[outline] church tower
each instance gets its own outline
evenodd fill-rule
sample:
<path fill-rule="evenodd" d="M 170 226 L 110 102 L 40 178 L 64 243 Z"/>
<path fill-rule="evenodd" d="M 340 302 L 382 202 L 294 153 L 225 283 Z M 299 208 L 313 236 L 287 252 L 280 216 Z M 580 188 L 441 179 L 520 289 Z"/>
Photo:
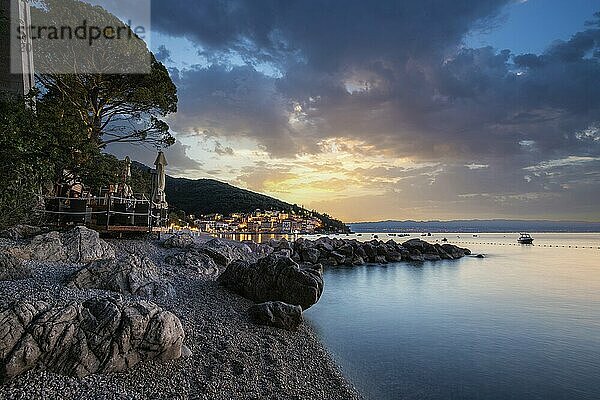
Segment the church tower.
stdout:
<path fill-rule="evenodd" d="M 7 91 L 18 94 L 28 94 L 35 84 L 32 42 L 29 35 L 21 35 L 21 41 L 17 40 L 18 35 L 16 28 L 19 23 L 21 27 L 29 27 L 31 24 L 30 6 L 28 0 L 0 0 L 0 90 Z"/>

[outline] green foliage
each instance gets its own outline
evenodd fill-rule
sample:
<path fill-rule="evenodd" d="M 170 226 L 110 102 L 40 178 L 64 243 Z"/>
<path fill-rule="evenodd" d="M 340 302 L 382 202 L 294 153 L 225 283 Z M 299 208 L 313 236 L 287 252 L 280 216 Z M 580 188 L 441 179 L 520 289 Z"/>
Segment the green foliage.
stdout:
<path fill-rule="evenodd" d="M 48 138 L 40 127 L 33 111 L 25 106 L 25 100 L 21 97 L 12 97 L 6 94 L 0 94 L 0 159 L 0 229 L 18 223 L 27 222 L 34 218 L 32 211 L 39 202 L 42 182 L 54 175 L 54 167 L 47 156 L 48 144 Z"/>
<path fill-rule="evenodd" d="M 82 183 L 92 191 L 92 193 L 98 193 L 100 189 L 105 188 L 112 184 L 116 184 L 122 181 L 121 175 L 125 167 L 125 163 L 112 155 L 99 153 L 94 155 L 81 166 L 78 172 L 78 174 L 81 179 Z"/>
<path fill-rule="evenodd" d="M 97 193 L 100 189 L 105 188 L 112 184 L 117 184 L 122 182 L 122 174 L 126 167 L 125 161 L 118 159 L 112 155 L 98 152 L 80 167 L 78 173 L 84 185 L 92 190 L 93 193 Z M 149 172 L 132 166 L 131 171 L 131 177 L 127 180 L 127 184 L 131 186 L 132 190 L 136 193 L 151 195 L 151 176 Z"/>
<path fill-rule="evenodd" d="M 35 222 L 32 217 L 44 191 L 50 191 L 65 170 L 73 172 L 87 187 L 96 190 L 121 181 L 124 164 L 113 156 L 100 153 L 106 144 L 116 142 L 143 142 L 152 144 L 171 145 L 175 141 L 169 132 L 169 127 L 161 118 L 177 110 L 177 92 L 166 68 L 150 53 L 142 39 L 123 45 L 123 41 L 114 41 L 117 48 L 106 49 L 102 46 L 94 55 L 95 60 L 79 60 L 76 52 L 47 51 L 34 53 L 37 62 L 46 68 L 59 62 L 108 62 L 116 55 L 133 58 L 146 57 L 151 65 L 150 74 L 44 74 L 36 76 L 41 86 L 35 106 L 24 107 L 29 100 L 0 92 L 0 228 L 18 223 Z M 31 14 L 44 14 L 42 20 L 50 24 L 52 20 L 63 23 L 70 18 L 75 21 L 83 15 L 95 15 L 108 21 L 117 21 L 115 17 L 100 7 L 95 7 L 77 0 L 44 0 L 45 8 L 33 8 Z M 150 181 L 149 174 L 133 170 L 129 184 L 136 193 L 150 193 Z M 5 29 L 9 25 L 0 20 L 0 28 Z"/>
<path fill-rule="evenodd" d="M 50 103 L 42 101 L 37 103 L 35 108 L 25 106 L 27 100 L 22 97 L 4 94 L 0 98 L 0 153 L 0 203 L 1 227 L 31 221 L 34 209 L 40 204 L 41 195 L 51 190 L 53 183 L 60 179 L 64 170 L 71 171 L 82 178 L 83 183 L 94 188 L 117 182 L 118 174 L 123 170 L 122 163 L 113 156 L 103 155 L 98 148 L 89 138 L 81 120 Z"/>
<path fill-rule="evenodd" d="M 41 52 L 34 48 L 35 62 L 46 72 L 55 70 L 57 65 L 74 65 L 79 68 L 94 66 L 94 70 L 108 68 L 116 61 L 125 68 L 130 64 L 135 64 L 144 59 L 151 66 L 149 74 L 127 73 L 64 74 L 59 72 L 38 74 L 37 78 L 44 87 L 40 97 L 45 103 L 51 103 L 69 113 L 75 113 L 84 124 L 92 141 L 101 149 L 113 142 L 132 143 L 142 142 L 170 147 L 174 142 L 168 124 L 160 119 L 177 111 L 177 90 L 166 69 L 147 48 L 143 40 L 129 40 L 112 40 L 97 47 L 89 58 L 83 58 L 87 53 L 76 48 L 66 52 L 61 48 L 45 48 Z M 50 25 L 63 26 L 79 26 L 83 15 L 101 26 L 119 26 L 123 23 L 102 8 L 75 0 L 44 0 L 44 9 L 32 8 L 32 18 Z M 73 46 L 89 46 L 85 40 L 66 41 Z M 46 46 L 64 45 L 63 41 L 43 41 Z"/>
<path fill-rule="evenodd" d="M 152 188 L 151 174 L 147 171 L 142 170 L 132 165 L 131 172 L 130 184 L 134 193 L 141 193 L 145 194 L 149 196 L 153 194 L 151 192 Z"/>

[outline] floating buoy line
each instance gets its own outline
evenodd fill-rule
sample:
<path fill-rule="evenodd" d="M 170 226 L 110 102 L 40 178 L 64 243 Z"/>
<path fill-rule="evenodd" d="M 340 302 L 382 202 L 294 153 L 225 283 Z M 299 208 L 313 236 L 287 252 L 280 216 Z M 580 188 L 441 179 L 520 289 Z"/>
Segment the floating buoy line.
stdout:
<path fill-rule="evenodd" d="M 596 249 L 600 250 L 600 246 L 592 246 L 570 245 L 563 245 L 541 244 L 537 244 L 525 245 L 517 243 L 507 243 L 485 242 L 478 242 L 456 241 L 448 241 L 448 243 L 457 244 L 480 245 L 485 245 L 508 246 L 518 246 L 529 247 L 527 246 L 536 247 L 559 248 L 565 248 L 588 249 Z"/>

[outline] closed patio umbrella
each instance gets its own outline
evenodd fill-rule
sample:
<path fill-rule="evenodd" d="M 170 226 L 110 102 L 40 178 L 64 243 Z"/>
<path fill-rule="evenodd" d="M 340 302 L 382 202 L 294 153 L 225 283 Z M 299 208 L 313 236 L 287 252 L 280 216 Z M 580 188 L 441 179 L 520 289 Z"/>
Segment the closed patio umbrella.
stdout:
<path fill-rule="evenodd" d="M 164 192 L 166 183 L 166 167 L 168 164 L 163 152 L 159 151 L 158 155 L 154 164 L 156 168 L 156 174 L 154 175 L 156 180 L 154 201 L 157 203 L 166 203 Z"/>

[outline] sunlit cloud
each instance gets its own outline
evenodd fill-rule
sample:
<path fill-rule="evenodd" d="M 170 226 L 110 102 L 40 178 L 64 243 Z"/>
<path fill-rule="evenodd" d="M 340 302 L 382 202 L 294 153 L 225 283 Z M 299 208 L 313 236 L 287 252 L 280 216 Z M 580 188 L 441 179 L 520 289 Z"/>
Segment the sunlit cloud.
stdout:
<path fill-rule="evenodd" d="M 568 166 L 573 166 L 580 165 L 596 161 L 600 161 L 600 157 L 571 156 L 560 159 L 544 161 L 539 163 L 539 164 L 523 168 L 524 170 L 529 171 L 541 171 L 556 168 Z"/>
<path fill-rule="evenodd" d="M 460 6 L 452 2 L 408 0 L 400 2 L 348 0 L 345 4 L 346 20 L 335 11 L 312 6 L 311 2 L 282 3 L 238 0 L 232 8 L 225 2 L 175 0 L 153 3 L 153 27 L 159 40 L 153 49 L 166 63 L 178 88 L 179 111 L 167 119 L 179 142 L 172 166 L 178 175 L 194 178 L 211 177 L 291 202 L 313 207 L 350 221 L 384 218 L 428 218 L 559 215 L 563 218 L 600 218 L 600 209 L 592 199 L 600 197 L 600 91 L 595 90 L 600 74 L 600 34 L 593 23 L 559 42 L 552 36 L 537 54 L 519 54 L 509 49 L 467 45 L 470 34 L 496 28 L 511 4 L 517 6 L 522 0 L 469 0 Z"/>

